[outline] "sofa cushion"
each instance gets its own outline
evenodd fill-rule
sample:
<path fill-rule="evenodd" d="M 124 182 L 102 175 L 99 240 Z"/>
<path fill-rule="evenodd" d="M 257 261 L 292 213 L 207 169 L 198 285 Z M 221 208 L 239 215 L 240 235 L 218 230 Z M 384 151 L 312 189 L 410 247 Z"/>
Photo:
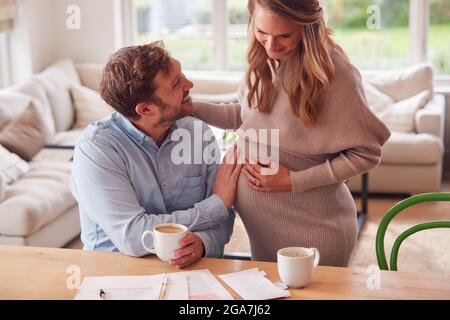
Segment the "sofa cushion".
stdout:
<path fill-rule="evenodd" d="M 27 161 L 31 160 L 45 144 L 45 127 L 36 108 L 32 103 L 19 117 L 18 117 L 7 125 L 0 133 L 0 143 L 10 151 L 18 155 L 23 159 Z"/>
<path fill-rule="evenodd" d="M 424 133 L 419 134 L 415 134 L 392 132 L 391 136 L 383 147 L 382 164 L 420 165 L 425 165 L 436 164 L 442 161 L 444 150 L 442 140 L 433 135 Z"/>
<path fill-rule="evenodd" d="M 38 82 L 36 79 L 31 78 L 26 81 L 22 84 L 14 86 L 10 88 L 11 91 L 20 93 L 25 95 L 31 98 L 33 103 L 38 109 L 45 124 L 48 130 L 49 136 L 53 135 L 55 132 L 55 125 L 52 113 L 52 109 L 45 90 Z"/>
<path fill-rule="evenodd" d="M 50 118 L 46 116 L 45 107 L 41 102 L 35 99 L 18 92 L 10 91 L 2 91 L 0 94 L 0 131 L 6 127 L 10 123 L 15 120 L 32 104 L 36 109 L 36 118 L 40 119 L 39 123 L 42 123 L 42 135 L 47 142 L 53 136 L 52 129 L 54 132 L 53 120 L 50 114 Z"/>
<path fill-rule="evenodd" d="M 2 146 L 0 144 L 0 179 L 2 183 L 8 184 L 12 183 L 25 174 L 30 168 L 27 162 L 26 162 L 18 156 L 16 154 L 12 153 Z"/>
<path fill-rule="evenodd" d="M 71 60 L 66 59 L 53 64 L 41 73 L 35 76 L 35 77 L 45 89 L 52 109 L 53 119 L 54 117 L 56 131 L 64 131 L 69 129 L 72 127 L 74 120 L 74 114 L 69 89 L 73 85 L 79 85 L 80 81 L 74 65 Z"/>
<path fill-rule="evenodd" d="M 370 78 L 369 82 L 376 86 L 380 90 L 393 98 L 397 101 L 400 101 L 408 98 L 426 90 L 433 93 L 433 72 L 432 67 L 426 64 L 419 64 L 406 69 L 387 72 L 380 74 Z"/>
<path fill-rule="evenodd" d="M 409 98 L 398 102 L 392 105 L 386 107 L 386 109 L 376 114 L 388 127 L 391 131 L 407 133 L 412 133 L 416 131 L 415 125 L 416 121 L 415 119 L 417 114 L 418 110 L 425 106 L 431 95 L 430 91 L 424 91 L 414 96 Z"/>
<path fill-rule="evenodd" d="M 11 185 L 7 186 L 4 200 L 0 205 L 0 234 L 14 236 L 25 236 L 30 235 L 58 217 L 76 204 L 70 192 L 69 186 L 71 166 L 71 162 L 40 162 L 30 162 L 30 170 L 21 178 Z"/>
<path fill-rule="evenodd" d="M 98 92 L 86 87 L 79 85 L 75 85 L 70 88 L 73 103 L 75 111 L 75 120 L 74 129 L 85 128 L 92 122 L 100 120 L 116 111 L 103 100 Z"/>
<path fill-rule="evenodd" d="M 386 110 L 396 102 L 393 98 L 382 92 L 369 82 L 363 81 L 363 86 L 368 106 L 374 113 L 378 115 Z"/>
<path fill-rule="evenodd" d="M 30 98 L 22 94 L 16 92 L 12 92 L 9 90 L 0 90 L 0 130 L 2 130 L 6 125 L 25 111 L 30 104 Z"/>

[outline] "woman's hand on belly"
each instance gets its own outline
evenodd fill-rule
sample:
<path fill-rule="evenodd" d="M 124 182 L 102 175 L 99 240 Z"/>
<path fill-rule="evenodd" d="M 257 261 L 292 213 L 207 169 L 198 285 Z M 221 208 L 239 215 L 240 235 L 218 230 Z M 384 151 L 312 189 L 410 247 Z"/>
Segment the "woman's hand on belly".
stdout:
<path fill-rule="evenodd" d="M 274 162 L 270 162 L 266 164 L 261 163 L 258 161 L 255 165 L 255 161 L 250 162 L 246 158 L 242 172 L 246 178 L 248 185 L 253 189 L 260 192 L 288 192 L 292 191 L 292 181 L 290 175 L 290 170 L 278 163 Z"/>

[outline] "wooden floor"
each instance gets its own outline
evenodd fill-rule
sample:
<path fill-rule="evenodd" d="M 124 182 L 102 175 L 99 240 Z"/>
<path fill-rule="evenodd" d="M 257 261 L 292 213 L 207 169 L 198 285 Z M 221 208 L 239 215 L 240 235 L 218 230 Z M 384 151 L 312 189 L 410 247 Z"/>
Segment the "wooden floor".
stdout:
<path fill-rule="evenodd" d="M 398 266 L 399 270 L 445 272 L 450 272 L 450 229 L 436 229 L 419 233 L 412 236 L 405 241 L 400 249 Z M 379 222 L 387 210 L 405 197 L 399 196 L 371 196 L 369 202 L 368 217 L 360 235 L 351 260 L 350 265 L 355 266 L 367 267 L 371 265 L 377 265 L 375 250 L 375 237 Z M 415 224 L 432 220 L 450 220 L 450 203 L 432 203 L 430 204 L 422 204 L 406 210 L 392 221 L 386 234 L 385 246 L 388 254 L 397 235 L 407 228 Z M 247 234 L 241 220 L 237 216 L 233 233 L 230 241 L 225 248 L 225 252 L 239 252 L 249 254 L 250 248 Z M 71 248 L 82 248 L 79 238 L 67 245 Z M 450 191 L 450 180 L 443 183 L 442 191 Z M 355 199 L 358 206 L 359 200 Z"/>

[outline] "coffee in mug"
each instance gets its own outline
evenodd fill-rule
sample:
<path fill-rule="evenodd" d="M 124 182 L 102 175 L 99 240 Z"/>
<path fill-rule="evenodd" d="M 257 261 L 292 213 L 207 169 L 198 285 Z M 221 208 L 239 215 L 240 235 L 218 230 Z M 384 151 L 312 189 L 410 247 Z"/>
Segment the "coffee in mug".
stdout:
<path fill-rule="evenodd" d="M 162 225 L 164 226 L 159 226 L 155 228 L 155 232 L 156 231 L 163 233 L 181 233 L 185 231 L 186 230 L 178 227 L 170 226 L 166 226 Z"/>
<path fill-rule="evenodd" d="M 174 253 L 177 250 L 181 248 L 179 241 L 185 236 L 188 230 L 186 226 L 180 224 L 170 223 L 165 224 L 161 224 L 154 226 L 152 231 L 145 231 L 142 236 L 141 240 L 143 245 L 145 249 L 151 253 L 155 254 L 163 261 L 168 261 L 175 258 Z M 153 238 L 153 248 L 148 248 L 145 244 L 144 239 L 149 234 L 151 234 Z"/>
<path fill-rule="evenodd" d="M 281 249 L 277 251 L 277 264 L 279 276 L 283 283 L 292 288 L 301 288 L 307 286 L 310 282 L 312 278 L 314 269 L 316 268 L 319 263 L 320 259 L 319 251 L 315 248 L 291 247 Z"/>

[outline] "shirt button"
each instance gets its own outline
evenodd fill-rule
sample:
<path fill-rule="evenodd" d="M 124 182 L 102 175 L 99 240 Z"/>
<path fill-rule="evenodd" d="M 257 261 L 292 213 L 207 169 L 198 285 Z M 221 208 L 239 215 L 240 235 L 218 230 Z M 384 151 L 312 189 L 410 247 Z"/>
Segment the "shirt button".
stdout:
<path fill-rule="evenodd" d="M 163 183 L 164 188 L 168 187 L 167 186 L 167 183 Z"/>

